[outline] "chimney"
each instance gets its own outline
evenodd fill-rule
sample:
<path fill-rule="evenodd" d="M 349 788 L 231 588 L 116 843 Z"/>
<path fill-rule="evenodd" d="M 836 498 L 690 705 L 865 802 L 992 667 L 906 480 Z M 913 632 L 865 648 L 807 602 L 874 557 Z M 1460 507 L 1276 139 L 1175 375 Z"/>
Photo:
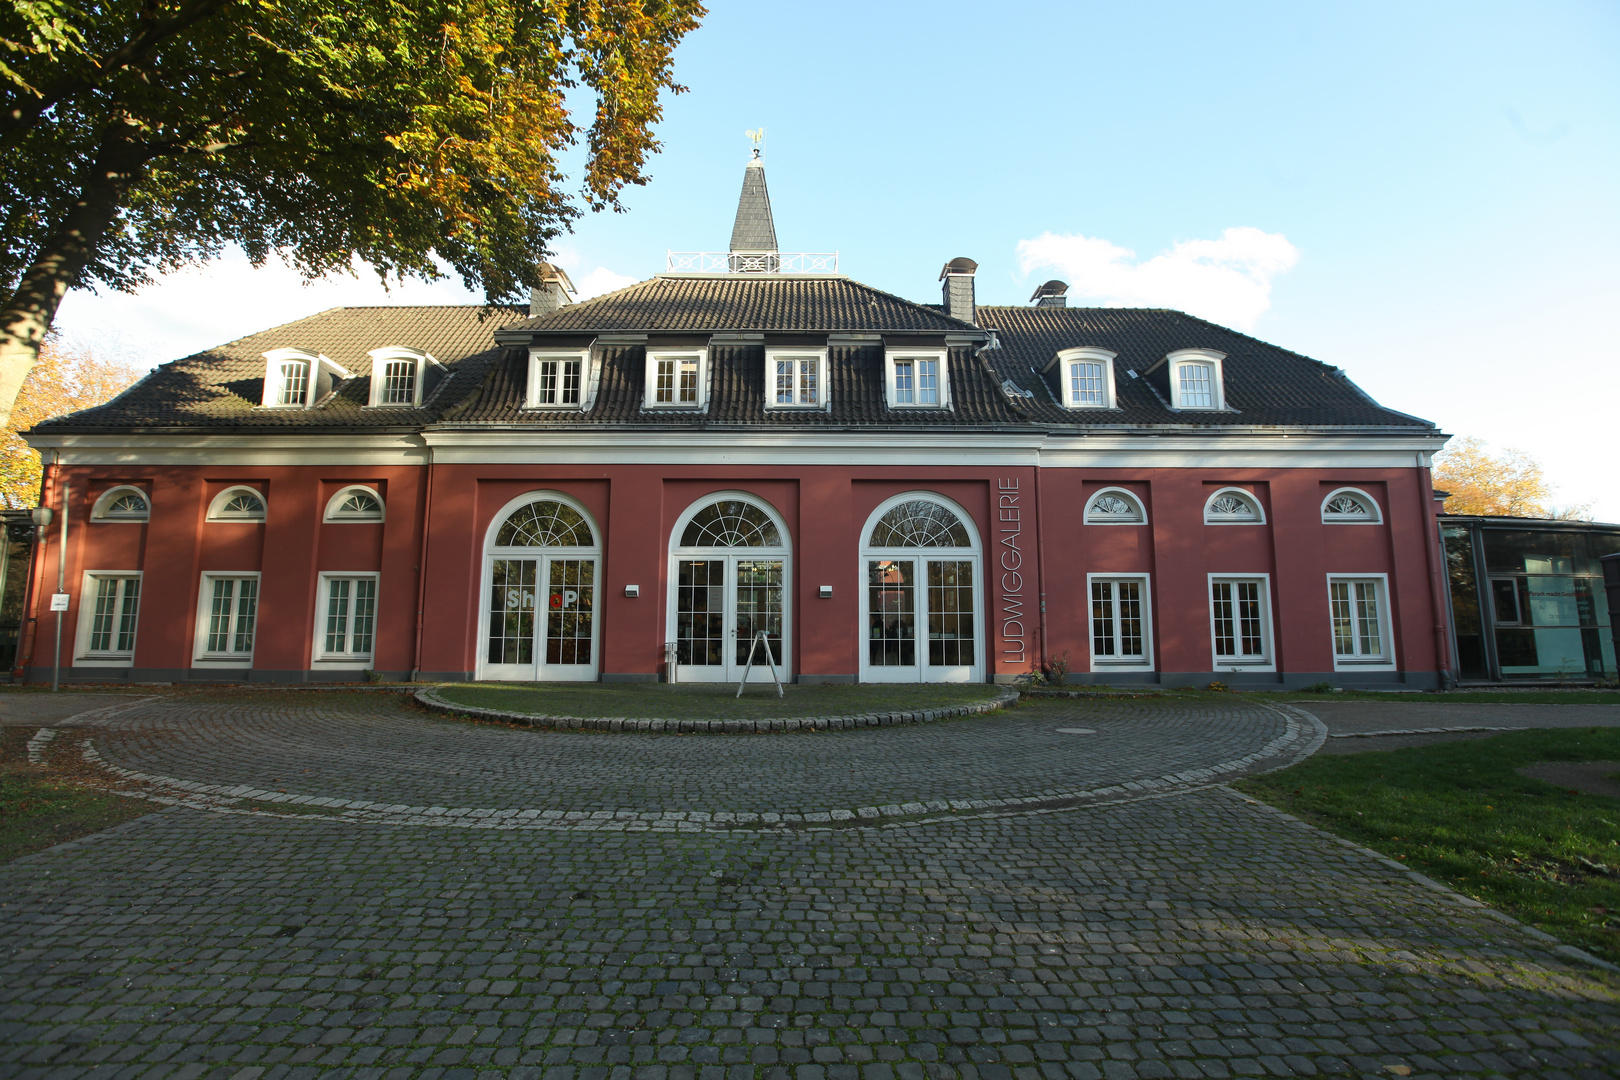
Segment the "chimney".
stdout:
<path fill-rule="evenodd" d="M 977 263 L 967 257 L 957 257 L 944 265 L 939 279 L 943 282 L 943 304 L 946 315 L 976 325 L 974 281 Z"/>
<path fill-rule="evenodd" d="M 565 271 L 551 263 L 542 262 L 537 265 L 541 276 L 541 285 L 531 289 L 530 317 L 548 315 L 560 308 L 574 302 L 574 289 Z"/>
<path fill-rule="evenodd" d="M 1069 286 L 1061 280 L 1052 279 L 1037 288 L 1031 298 L 1031 302 L 1037 307 L 1066 307 L 1066 293 Z"/>

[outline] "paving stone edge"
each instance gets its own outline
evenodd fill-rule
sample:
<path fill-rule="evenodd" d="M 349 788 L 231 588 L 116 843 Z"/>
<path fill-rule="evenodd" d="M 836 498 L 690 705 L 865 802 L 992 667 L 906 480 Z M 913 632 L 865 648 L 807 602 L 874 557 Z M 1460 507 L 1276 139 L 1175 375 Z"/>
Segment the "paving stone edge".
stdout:
<path fill-rule="evenodd" d="M 543 729 L 562 730 L 729 734 L 815 730 L 842 730 L 924 723 L 992 712 L 1017 702 L 1019 695 L 1016 689 L 1001 690 L 991 700 L 947 708 L 814 717 L 742 719 L 701 719 L 590 717 L 532 714 L 476 707 L 448 701 L 431 686 L 415 693 L 415 700 L 425 708 L 441 714 L 524 725 Z"/>

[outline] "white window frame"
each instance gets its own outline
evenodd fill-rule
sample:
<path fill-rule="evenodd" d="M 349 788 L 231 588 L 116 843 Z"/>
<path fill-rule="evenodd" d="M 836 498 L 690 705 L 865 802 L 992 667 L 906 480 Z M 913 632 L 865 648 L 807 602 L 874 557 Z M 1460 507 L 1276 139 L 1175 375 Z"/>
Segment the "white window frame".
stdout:
<path fill-rule="evenodd" d="M 709 386 L 709 349 L 705 347 L 693 348 L 650 348 L 646 350 L 644 397 L 644 407 L 653 410 L 706 410 L 708 404 Z M 678 399 L 668 402 L 656 402 L 657 386 L 657 369 L 659 361 L 667 359 L 677 362 L 674 391 Z M 696 402 L 683 402 L 679 400 L 679 359 L 697 358 Z"/>
<path fill-rule="evenodd" d="M 383 522 L 386 518 L 386 504 L 380 492 L 374 487 L 364 484 L 356 484 L 343 487 L 328 500 L 323 516 L 323 523 L 348 524 L 373 524 Z M 347 497 L 356 492 L 364 492 L 377 500 L 380 509 L 375 516 L 347 515 L 340 513 L 340 508 Z"/>
<path fill-rule="evenodd" d="M 1224 486 L 1216 490 L 1206 499 L 1203 515 L 1205 525 L 1249 526 L 1266 524 L 1265 508 L 1256 494 L 1248 489 L 1237 486 Z M 1212 516 L 1211 508 L 1216 500 L 1225 494 L 1234 494 L 1239 496 L 1254 508 L 1255 517 L 1251 519 L 1229 520 Z"/>
<path fill-rule="evenodd" d="M 122 523 L 148 523 L 151 515 L 151 497 L 144 489 L 133 485 L 117 485 L 102 493 L 94 503 L 90 517 L 91 522 Z M 122 496 L 130 493 L 136 494 L 141 497 L 146 507 L 146 512 L 140 516 L 128 515 L 109 515 L 109 507 Z"/>
<path fill-rule="evenodd" d="M 343 572 L 334 571 L 318 573 L 312 652 L 312 668 L 316 670 L 371 668 L 375 661 L 377 641 L 381 629 L 380 611 L 381 593 L 379 572 Z M 333 579 L 354 580 L 366 579 L 375 583 L 372 616 L 372 650 L 367 653 L 329 653 L 324 650 L 330 583 Z M 353 598 L 351 594 L 346 635 L 352 639 Z"/>
<path fill-rule="evenodd" d="M 423 399 L 425 378 L 429 365 L 443 367 L 432 355 L 424 351 L 404 346 L 390 346 L 369 351 L 371 370 L 368 407 L 383 408 L 410 408 L 419 407 Z M 388 363 L 403 360 L 413 363 L 413 377 L 412 398 L 411 402 L 386 402 L 382 400 L 385 380 L 383 376 Z"/>
<path fill-rule="evenodd" d="M 262 524 L 268 519 L 268 500 L 265 492 L 250 485 L 233 485 L 223 490 L 211 500 L 205 519 L 207 522 L 244 523 Z M 233 496 L 244 491 L 255 494 L 264 508 L 264 513 L 258 517 L 243 516 L 235 514 L 225 515 L 224 508 Z"/>
<path fill-rule="evenodd" d="M 1064 407 L 1075 411 L 1098 410 L 1116 409 L 1115 361 L 1117 354 L 1110 350 L 1094 347 L 1079 347 L 1060 350 L 1048 365 L 1049 369 L 1056 367 L 1059 384 L 1059 398 Z M 1103 367 L 1103 403 L 1082 403 L 1075 400 L 1072 393 L 1072 378 L 1069 365 L 1077 363 L 1095 363 Z"/>
<path fill-rule="evenodd" d="M 892 409 L 918 409 L 929 410 L 950 408 L 950 390 L 949 351 L 943 348 L 906 349 L 902 348 L 885 348 L 885 394 L 888 407 Z M 915 366 L 915 361 L 938 361 L 938 385 L 939 401 L 924 403 L 915 400 L 919 391 Z M 898 401 L 896 381 L 896 361 L 913 360 L 913 400 L 909 402 Z"/>
<path fill-rule="evenodd" d="M 1126 488 L 1114 486 L 1097 489 L 1085 501 L 1083 521 L 1087 525 L 1141 527 L 1149 523 L 1144 500 L 1136 493 Z M 1106 495 L 1122 497 L 1136 507 L 1140 519 L 1129 521 L 1113 519 L 1104 515 L 1093 515 L 1092 506 L 1101 497 Z"/>
<path fill-rule="evenodd" d="M 1146 573 L 1087 573 L 1086 578 L 1085 605 L 1086 637 L 1091 672 L 1130 670 L 1154 671 L 1154 648 L 1151 585 L 1150 575 Z M 1092 588 L 1094 582 L 1135 582 L 1141 585 L 1143 656 L 1126 658 L 1114 657 L 1100 657 L 1096 654 L 1092 621 Z M 1115 602 L 1115 638 L 1118 634 L 1117 592 Z"/>
<path fill-rule="evenodd" d="M 309 409 L 315 404 L 317 384 L 323 370 L 336 379 L 353 378 L 353 374 L 323 354 L 299 348 L 280 348 L 261 353 L 267 362 L 260 406 L 264 408 L 283 409 Z M 282 376 L 281 363 L 296 360 L 309 364 L 308 381 L 302 403 L 281 404 Z"/>
<path fill-rule="evenodd" d="M 1276 650 L 1270 573 L 1211 573 L 1207 575 L 1205 599 L 1208 612 L 1212 667 L 1212 671 L 1218 674 L 1235 670 L 1240 671 L 1272 672 L 1276 670 Z M 1258 582 L 1261 587 L 1260 607 L 1263 653 L 1256 657 L 1223 657 L 1218 653 L 1214 590 L 1215 585 L 1221 582 Z"/>
<path fill-rule="evenodd" d="M 583 409 L 589 392 L 591 373 L 591 349 L 531 349 L 529 354 L 524 408 L 549 411 L 577 411 Z M 543 402 L 540 397 L 541 364 L 554 363 L 559 365 L 558 372 L 559 380 L 557 395 L 560 399 L 562 395 L 561 380 L 564 365 L 571 362 L 579 364 L 578 400 L 574 402 Z"/>
<path fill-rule="evenodd" d="M 1381 507 L 1377 500 L 1361 488 L 1345 486 L 1337 488 L 1331 491 L 1323 498 L 1321 506 L 1321 519 L 1324 524 L 1383 524 Z M 1329 513 L 1327 505 L 1340 495 L 1350 495 L 1364 503 L 1369 509 L 1370 513 L 1366 517 Z"/>
<path fill-rule="evenodd" d="M 1335 671 L 1395 670 L 1397 666 L 1394 648 L 1387 573 L 1331 573 L 1326 575 L 1329 607 L 1328 633 L 1330 650 L 1333 656 Z M 1334 584 L 1375 583 L 1378 605 L 1378 630 L 1383 652 L 1377 656 L 1341 656 L 1337 651 L 1333 635 L 1332 594 Z"/>
<path fill-rule="evenodd" d="M 253 652 L 211 652 L 207 649 L 212 613 L 213 582 L 217 580 L 241 581 L 250 579 L 258 583 L 262 577 L 259 571 L 212 571 L 201 574 L 193 656 L 193 664 L 237 668 L 252 665 Z M 239 614 L 239 593 L 233 591 L 232 610 L 230 616 L 230 632 L 234 635 Z M 253 635 L 255 647 L 258 639 L 258 606 L 262 601 L 262 588 L 256 592 Z"/>
<path fill-rule="evenodd" d="M 830 395 L 828 391 L 829 349 L 822 347 L 795 348 L 791 347 L 767 347 L 765 351 L 765 406 L 768 411 L 826 411 L 830 409 Z M 796 361 L 794 373 L 793 402 L 778 403 L 776 392 L 776 363 L 785 360 Z M 818 400 L 814 403 L 806 404 L 801 401 L 803 361 L 814 362 L 818 394 Z"/>
<path fill-rule="evenodd" d="M 72 667 L 129 668 L 133 666 L 134 653 L 139 643 L 140 611 L 145 599 L 144 595 L 138 595 L 136 615 L 135 640 L 127 652 L 115 649 L 92 652 L 90 646 L 98 582 L 105 579 L 129 579 L 144 582 L 144 571 L 88 570 L 82 573 L 78 602 L 77 627 L 73 650 Z"/>
<path fill-rule="evenodd" d="M 1171 404 L 1176 411 L 1222 411 L 1226 409 L 1223 368 L 1224 353 L 1206 349 L 1186 349 L 1172 352 L 1166 355 Z M 1213 405 L 1188 405 L 1181 402 L 1180 367 L 1192 363 L 1205 365 L 1211 368 Z"/>

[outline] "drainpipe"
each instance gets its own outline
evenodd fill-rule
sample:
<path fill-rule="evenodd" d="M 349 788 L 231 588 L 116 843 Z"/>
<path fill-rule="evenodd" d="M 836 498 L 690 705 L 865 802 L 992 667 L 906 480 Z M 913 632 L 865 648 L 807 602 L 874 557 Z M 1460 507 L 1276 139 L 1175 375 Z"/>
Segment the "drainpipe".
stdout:
<path fill-rule="evenodd" d="M 24 608 L 25 625 L 22 629 L 13 675 L 15 681 L 26 682 L 27 669 L 32 666 L 37 636 L 38 618 L 34 608 L 38 601 L 44 569 L 44 560 L 48 543 L 48 532 L 36 522 Z M 43 464 L 41 491 L 38 503 L 40 507 L 48 507 L 59 451 L 53 449 L 53 460 Z"/>
<path fill-rule="evenodd" d="M 1035 520 L 1037 571 L 1039 579 L 1038 597 L 1039 603 L 1040 671 L 1045 674 L 1048 655 L 1047 609 L 1045 588 L 1046 580 L 1044 561 L 1044 539 L 1042 531 L 1041 467 L 1038 460 L 1034 470 Z"/>
<path fill-rule="evenodd" d="M 1455 677 L 1450 664 L 1450 647 L 1443 590 L 1438 562 L 1440 539 L 1438 524 L 1433 508 L 1432 481 L 1429 468 L 1420 464 L 1419 471 L 1420 487 L 1419 496 L 1430 580 L 1430 594 L 1434 615 L 1435 661 L 1440 674 L 1441 689 L 1449 689 L 1454 683 Z"/>
<path fill-rule="evenodd" d="M 70 484 L 64 483 L 62 487 L 62 500 L 58 562 L 58 572 L 57 593 L 65 593 L 65 562 L 68 549 L 68 529 Z M 52 692 L 58 692 L 60 688 L 60 666 L 62 633 L 64 612 L 59 610 L 56 613 L 56 642 L 53 657 L 53 669 Z"/>
<path fill-rule="evenodd" d="M 425 587 L 428 558 L 434 471 L 433 449 L 430 444 L 427 448 L 428 458 L 422 515 L 422 540 L 419 553 L 418 580 L 418 593 L 413 661 L 410 681 L 416 682 L 421 670 L 425 612 Z"/>

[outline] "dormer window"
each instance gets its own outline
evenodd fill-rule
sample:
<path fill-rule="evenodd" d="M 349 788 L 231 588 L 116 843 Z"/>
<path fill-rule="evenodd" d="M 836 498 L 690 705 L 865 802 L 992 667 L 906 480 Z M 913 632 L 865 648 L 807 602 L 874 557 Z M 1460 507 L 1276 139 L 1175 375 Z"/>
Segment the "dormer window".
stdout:
<path fill-rule="evenodd" d="M 1212 350 L 1190 349 L 1170 353 L 1167 357 L 1172 407 L 1178 410 L 1221 410 L 1225 408 L 1222 368 L 1223 354 Z"/>
<path fill-rule="evenodd" d="M 706 349 L 692 350 L 658 350 L 648 349 L 647 356 L 646 406 L 654 408 L 703 408 L 706 404 L 707 392 Z"/>
<path fill-rule="evenodd" d="M 582 407 L 584 396 L 584 382 L 588 368 L 589 350 L 544 351 L 531 349 L 529 367 L 527 407 L 539 409 L 578 409 Z"/>
<path fill-rule="evenodd" d="M 890 408 L 939 408 L 949 405 L 949 387 L 947 357 L 945 350 L 910 351 L 886 350 L 887 383 L 887 400 Z"/>
<path fill-rule="evenodd" d="M 376 407 L 414 407 L 420 405 L 423 397 L 424 381 L 428 366 L 442 366 L 429 354 L 415 349 L 403 347 L 387 347 L 370 351 L 372 367 L 369 405 Z"/>
<path fill-rule="evenodd" d="M 352 377 L 351 373 L 324 355 L 297 348 L 284 348 L 265 352 L 266 370 L 260 406 L 268 408 L 309 408 L 329 390 L 336 379 Z"/>
<path fill-rule="evenodd" d="M 766 403 L 768 409 L 823 409 L 829 406 L 826 383 L 827 351 L 813 349 L 769 348 L 765 350 L 766 362 Z"/>
<path fill-rule="evenodd" d="M 213 522 L 263 522 L 266 517 L 266 507 L 262 494 L 256 489 L 244 486 L 236 486 L 222 491 L 211 501 L 206 520 Z"/>
<path fill-rule="evenodd" d="M 1047 371 L 1056 368 L 1060 386 L 1061 401 L 1067 407 L 1073 409 L 1110 409 L 1115 407 L 1114 352 L 1094 346 L 1061 350 L 1047 365 Z"/>

